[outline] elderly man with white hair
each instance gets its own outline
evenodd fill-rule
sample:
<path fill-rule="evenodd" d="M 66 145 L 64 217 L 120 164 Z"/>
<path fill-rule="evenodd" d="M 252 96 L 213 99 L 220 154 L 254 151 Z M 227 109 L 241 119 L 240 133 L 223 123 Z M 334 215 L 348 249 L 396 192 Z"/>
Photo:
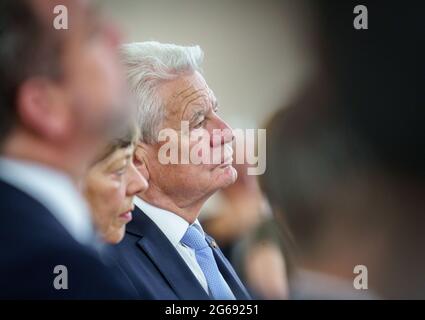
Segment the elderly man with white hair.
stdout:
<path fill-rule="evenodd" d="M 140 171 L 149 181 L 149 189 L 136 197 L 132 221 L 128 224 L 125 238 L 118 246 L 121 267 L 125 270 L 135 287 L 139 289 L 141 298 L 154 299 L 250 299 L 249 295 L 233 269 L 212 238 L 205 234 L 197 219 L 203 204 L 214 192 L 235 182 L 237 175 L 233 167 L 231 145 L 233 137 L 230 127 L 219 117 L 217 100 L 202 75 L 200 67 L 203 59 L 203 52 L 199 46 L 186 47 L 155 42 L 125 44 L 120 52 L 127 69 L 128 81 L 138 107 L 138 120 L 141 130 L 141 138 L 135 153 L 135 163 Z"/>

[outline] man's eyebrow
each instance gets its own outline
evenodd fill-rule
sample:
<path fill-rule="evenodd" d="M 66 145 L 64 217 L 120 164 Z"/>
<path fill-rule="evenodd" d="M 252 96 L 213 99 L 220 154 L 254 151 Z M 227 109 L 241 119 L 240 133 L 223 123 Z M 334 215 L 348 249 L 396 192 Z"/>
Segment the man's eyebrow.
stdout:
<path fill-rule="evenodd" d="M 203 106 L 202 108 L 198 108 L 197 111 L 196 109 L 190 118 L 190 121 L 196 120 L 199 116 L 204 115 L 206 114 L 206 110 Z"/>
<path fill-rule="evenodd" d="M 203 97 L 204 95 L 198 91 L 203 90 L 201 89 L 200 89 L 195 91 L 194 93 L 198 92 L 199 93 L 197 95 L 186 103 L 183 108 L 182 114 L 182 118 L 186 112 L 188 106 L 195 101 Z M 186 97 L 189 97 L 193 95 L 194 94 L 191 94 Z M 200 105 L 204 105 L 202 104 L 197 104 Z"/>

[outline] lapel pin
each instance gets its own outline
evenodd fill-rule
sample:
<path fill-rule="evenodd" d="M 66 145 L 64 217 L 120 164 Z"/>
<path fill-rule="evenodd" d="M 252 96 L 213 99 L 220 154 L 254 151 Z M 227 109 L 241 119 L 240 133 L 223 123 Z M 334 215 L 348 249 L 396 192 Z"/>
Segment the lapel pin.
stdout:
<path fill-rule="evenodd" d="M 215 240 L 211 240 L 211 243 L 210 243 L 213 248 L 217 248 L 218 246 Z"/>

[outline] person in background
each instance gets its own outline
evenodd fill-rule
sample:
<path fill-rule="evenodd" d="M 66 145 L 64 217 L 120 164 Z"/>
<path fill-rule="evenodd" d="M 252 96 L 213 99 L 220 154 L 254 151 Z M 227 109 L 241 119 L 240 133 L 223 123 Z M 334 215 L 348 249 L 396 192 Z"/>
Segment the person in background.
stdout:
<path fill-rule="evenodd" d="M 85 1 L 25 0 L 2 0 L 0 4 L 0 171 L 0 232 L 2 239 L 0 246 L 0 298 L 11 299 L 91 299 L 130 298 L 135 296 L 122 281 L 117 268 L 102 261 L 97 246 L 89 210 L 79 190 L 81 182 L 88 168 L 105 144 L 131 113 L 130 105 L 126 103 L 126 85 L 117 53 L 118 33 Z M 66 5 L 70 27 L 66 30 L 53 28 L 56 5 Z"/>
<path fill-rule="evenodd" d="M 246 163 L 234 165 L 238 173 L 238 178 L 236 182 L 228 187 L 221 190 L 209 200 L 201 215 L 202 222 L 206 231 L 214 237 L 241 277 L 253 297 L 260 299 L 288 299 L 288 293 L 286 263 L 278 230 L 273 230 L 274 220 L 270 207 L 260 188 L 256 175 L 248 175 L 247 171 L 250 165 Z M 247 148 L 255 146 L 251 144 Z"/>
<path fill-rule="evenodd" d="M 246 235 L 253 231 L 260 223 L 268 217 L 271 213 L 266 200 L 263 196 L 259 187 L 256 175 L 247 175 L 248 164 L 237 164 L 233 164 L 238 174 L 238 178 L 235 183 L 219 191 L 208 201 L 206 206 L 202 211 L 201 218 L 206 231 L 213 236 L 223 249 L 222 249 L 226 256 L 230 258 L 235 244 Z"/>
<path fill-rule="evenodd" d="M 276 224 L 275 218 L 272 215 L 263 221 L 253 230 L 242 238 L 235 247 L 232 258 L 235 268 L 239 273 L 249 289 L 251 294 L 255 299 L 276 300 L 286 300 L 290 298 L 288 275 L 292 272 L 292 263 L 290 245 L 292 242 L 287 233 L 283 233 Z"/>

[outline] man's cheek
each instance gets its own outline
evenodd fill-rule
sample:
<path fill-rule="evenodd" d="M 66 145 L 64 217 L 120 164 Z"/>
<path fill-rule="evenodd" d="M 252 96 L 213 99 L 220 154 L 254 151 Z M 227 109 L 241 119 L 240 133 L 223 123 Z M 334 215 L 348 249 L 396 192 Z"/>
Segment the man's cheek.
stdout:
<path fill-rule="evenodd" d="M 192 135 L 190 145 L 190 151 L 189 160 L 191 164 L 199 165 L 202 164 L 209 164 L 210 162 L 210 153 L 209 138 L 205 136 L 206 135 L 202 132 L 198 132 L 198 136 L 195 140 Z"/>

